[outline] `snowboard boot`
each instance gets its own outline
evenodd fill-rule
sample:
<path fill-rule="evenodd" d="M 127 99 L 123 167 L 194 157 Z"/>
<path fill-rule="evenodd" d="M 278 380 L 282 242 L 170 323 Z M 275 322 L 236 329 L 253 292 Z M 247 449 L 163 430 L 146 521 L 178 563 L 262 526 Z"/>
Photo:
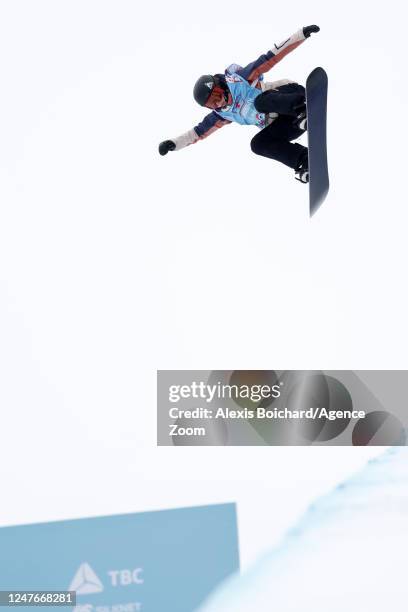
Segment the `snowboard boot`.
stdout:
<path fill-rule="evenodd" d="M 308 155 L 308 151 L 306 149 L 302 154 L 302 155 L 295 170 L 295 179 L 303 183 L 308 183 L 309 181 Z"/>

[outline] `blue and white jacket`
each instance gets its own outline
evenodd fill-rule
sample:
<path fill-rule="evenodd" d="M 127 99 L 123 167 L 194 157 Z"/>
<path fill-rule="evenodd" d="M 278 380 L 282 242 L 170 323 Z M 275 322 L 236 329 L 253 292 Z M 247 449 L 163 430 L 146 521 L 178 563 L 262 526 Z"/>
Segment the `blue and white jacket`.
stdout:
<path fill-rule="evenodd" d="M 225 78 L 232 97 L 231 104 L 220 109 L 214 110 L 205 116 L 203 120 L 192 129 L 178 137 L 172 139 L 175 143 L 178 150 L 205 138 L 221 127 L 234 122 L 244 125 L 254 125 L 261 129 L 272 119 L 255 110 L 254 100 L 263 90 L 278 86 L 289 81 L 280 81 L 273 83 L 262 83 L 263 74 L 267 72 L 289 53 L 299 46 L 305 39 L 302 28 L 300 30 L 278 45 L 274 45 L 273 49 L 262 55 L 257 59 L 244 67 L 233 65 L 226 69 Z"/>

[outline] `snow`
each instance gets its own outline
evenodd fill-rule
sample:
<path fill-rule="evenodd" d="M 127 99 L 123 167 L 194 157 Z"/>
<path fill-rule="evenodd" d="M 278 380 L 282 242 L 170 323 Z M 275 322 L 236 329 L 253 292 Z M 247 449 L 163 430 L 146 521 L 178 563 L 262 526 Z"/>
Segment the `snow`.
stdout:
<path fill-rule="evenodd" d="M 404 447 L 387 451 L 385 455 L 370 461 L 366 468 L 312 505 L 297 525 L 291 529 L 280 545 L 265 556 L 240 577 L 235 577 L 222 587 L 201 610 L 205 612 L 253 612 L 288 612 L 296 610 L 306 610 L 339 612 L 365 610 L 372 612 L 406 610 L 406 576 L 408 533 L 408 449 Z"/>

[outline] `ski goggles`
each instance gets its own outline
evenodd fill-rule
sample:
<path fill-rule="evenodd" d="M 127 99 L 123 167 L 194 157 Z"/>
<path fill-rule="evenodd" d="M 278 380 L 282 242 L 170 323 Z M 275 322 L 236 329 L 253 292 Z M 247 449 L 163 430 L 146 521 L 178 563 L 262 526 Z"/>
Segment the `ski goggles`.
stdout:
<path fill-rule="evenodd" d="M 206 102 L 205 106 L 212 109 L 220 108 L 226 105 L 226 99 L 225 90 L 219 85 L 215 85 L 212 90 L 209 97 Z"/>

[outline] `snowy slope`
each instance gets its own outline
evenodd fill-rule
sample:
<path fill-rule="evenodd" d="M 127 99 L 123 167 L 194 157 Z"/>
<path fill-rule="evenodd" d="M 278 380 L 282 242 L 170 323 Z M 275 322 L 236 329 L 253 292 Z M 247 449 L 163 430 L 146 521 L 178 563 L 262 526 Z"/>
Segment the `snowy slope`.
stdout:
<path fill-rule="evenodd" d="M 280 547 L 262 559 L 248 572 L 241 577 L 235 577 L 222 587 L 201 611 L 206 612 L 252 612 L 310 610 L 317 612 L 363 611 L 406 610 L 406 578 L 408 531 L 408 452 L 405 447 L 388 451 L 378 459 L 372 460 L 364 470 L 312 506 L 298 525 L 286 537 Z"/>

